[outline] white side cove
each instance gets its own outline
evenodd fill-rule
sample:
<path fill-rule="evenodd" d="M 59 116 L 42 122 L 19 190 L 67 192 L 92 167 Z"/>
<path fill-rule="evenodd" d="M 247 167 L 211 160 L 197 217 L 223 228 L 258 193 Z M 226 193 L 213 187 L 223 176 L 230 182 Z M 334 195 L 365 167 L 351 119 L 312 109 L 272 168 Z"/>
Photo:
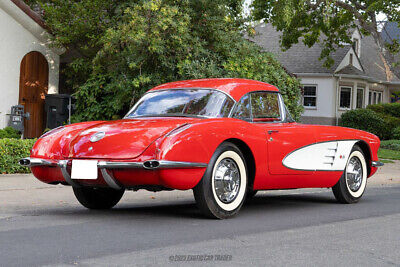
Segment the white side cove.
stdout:
<path fill-rule="evenodd" d="M 284 158 L 282 162 L 285 167 L 296 170 L 317 171 L 344 171 L 350 153 L 355 143 L 360 140 L 345 140 L 343 141 L 333 141 L 317 143 L 300 148 L 290 153 Z"/>

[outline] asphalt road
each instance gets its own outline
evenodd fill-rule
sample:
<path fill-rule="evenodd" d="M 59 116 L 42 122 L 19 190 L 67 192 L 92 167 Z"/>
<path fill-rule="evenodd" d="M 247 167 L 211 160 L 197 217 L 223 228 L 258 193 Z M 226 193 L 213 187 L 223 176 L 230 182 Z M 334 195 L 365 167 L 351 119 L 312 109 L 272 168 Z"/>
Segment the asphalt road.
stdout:
<path fill-rule="evenodd" d="M 70 187 L 50 186 L 36 182 L 31 176 L 11 177 L 0 177 L 0 266 L 87 265 L 119 266 L 124 265 L 183 265 L 202 266 L 206 264 L 225 265 L 285 266 L 289 265 L 306 266 L 320 265 L 329 266 L 400 266 L 400 185 L 370 186 L 359 204 L 345 205 L 336 203 L 329 189 L 315 189 L 263 192 L 245 205 L 239 215 L 229 220 L 217 220 L 205 219 L 196 208 L 191 192 L 164 192 L 160 193 L 138 192 L 126 192 L 121 202 L 111 211 L 89 211 L 80 206 L 74 198 Z"/>

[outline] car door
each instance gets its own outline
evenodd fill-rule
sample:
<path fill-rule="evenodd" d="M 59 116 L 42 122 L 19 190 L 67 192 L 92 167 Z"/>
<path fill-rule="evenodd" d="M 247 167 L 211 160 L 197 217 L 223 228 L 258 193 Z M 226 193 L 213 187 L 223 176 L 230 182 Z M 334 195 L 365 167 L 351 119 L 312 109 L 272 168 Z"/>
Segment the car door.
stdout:
<path fill-rule="evenodd" d="M 295 123 L 291 118 L 287 110 L 279 93 L 264 91 L 254 92 L 250 94 L 251 118 L 252 122 L 263 128 L 266 135 L 267 148 L 268 154 L 266 158 L 268 162 L 269 175 L 310 175 L 314 172 L 309 170 L 293 169 L 283 164 L 285 157 L 295 150 L 313 143 L 315 143 L 315 134 L 309 126 Z M 302 160 L 307 160 L 308 155 L 306 155 Z"/>

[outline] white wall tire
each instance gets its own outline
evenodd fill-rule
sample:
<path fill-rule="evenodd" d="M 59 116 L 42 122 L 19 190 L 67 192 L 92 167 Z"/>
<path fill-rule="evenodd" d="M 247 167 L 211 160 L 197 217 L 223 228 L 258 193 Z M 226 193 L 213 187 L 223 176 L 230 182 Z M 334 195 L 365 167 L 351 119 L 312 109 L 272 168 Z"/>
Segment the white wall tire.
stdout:
<path fill-rule="evenodd" d="M 202 179 L 199 183 L 193 190 L 196 201 L 201 211 L 206 215 L 213 218 L 224 219 L 234 216 L 240 209 L 245 201 L 248 181 L 248 174 L 245 160 L 240 150 L 232 143 L 227 142 L 222 144 L 218 147 L 210 161 L 206 171 Z"/>
<path fill-rule="evenodd" d="M 350 153 L 345 169 L 342 176 L 336 185 L 332 189 L 334 194 L 336 198 L 339 202 L 348 204 L 358 202 L 364 193 L 366 188 L 367 182 L 367 175 L 368 173 L 366 160 L 362 150 L 361 150 L 359 146 L 355 145 Z"/>

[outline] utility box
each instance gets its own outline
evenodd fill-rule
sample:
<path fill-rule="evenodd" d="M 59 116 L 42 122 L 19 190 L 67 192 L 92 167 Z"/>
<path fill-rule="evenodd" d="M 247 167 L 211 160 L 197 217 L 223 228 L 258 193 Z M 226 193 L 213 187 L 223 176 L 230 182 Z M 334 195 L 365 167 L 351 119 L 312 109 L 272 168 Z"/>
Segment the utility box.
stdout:
<path fill-rule="evenodd" d="M 29 119 L 30 115 L 29 113 L 25 113 L 24 110 L 24 106 L 22 105 L 16 105 L 11 107 L 11 112 L 10 114 L 6 114 L 10 116 L 10 126 L 16 130 L 23 133 L 24 131 L 24 119 Z"/>
<path fill-rule="evenodd" d="M 72 96 L 65 94 L 47 94 L 45 100 L 45 108 L 47 115 L 46 128 L 52 129 L 63 125 L 69 122 L 71 114 L 72 100 Z"/>

